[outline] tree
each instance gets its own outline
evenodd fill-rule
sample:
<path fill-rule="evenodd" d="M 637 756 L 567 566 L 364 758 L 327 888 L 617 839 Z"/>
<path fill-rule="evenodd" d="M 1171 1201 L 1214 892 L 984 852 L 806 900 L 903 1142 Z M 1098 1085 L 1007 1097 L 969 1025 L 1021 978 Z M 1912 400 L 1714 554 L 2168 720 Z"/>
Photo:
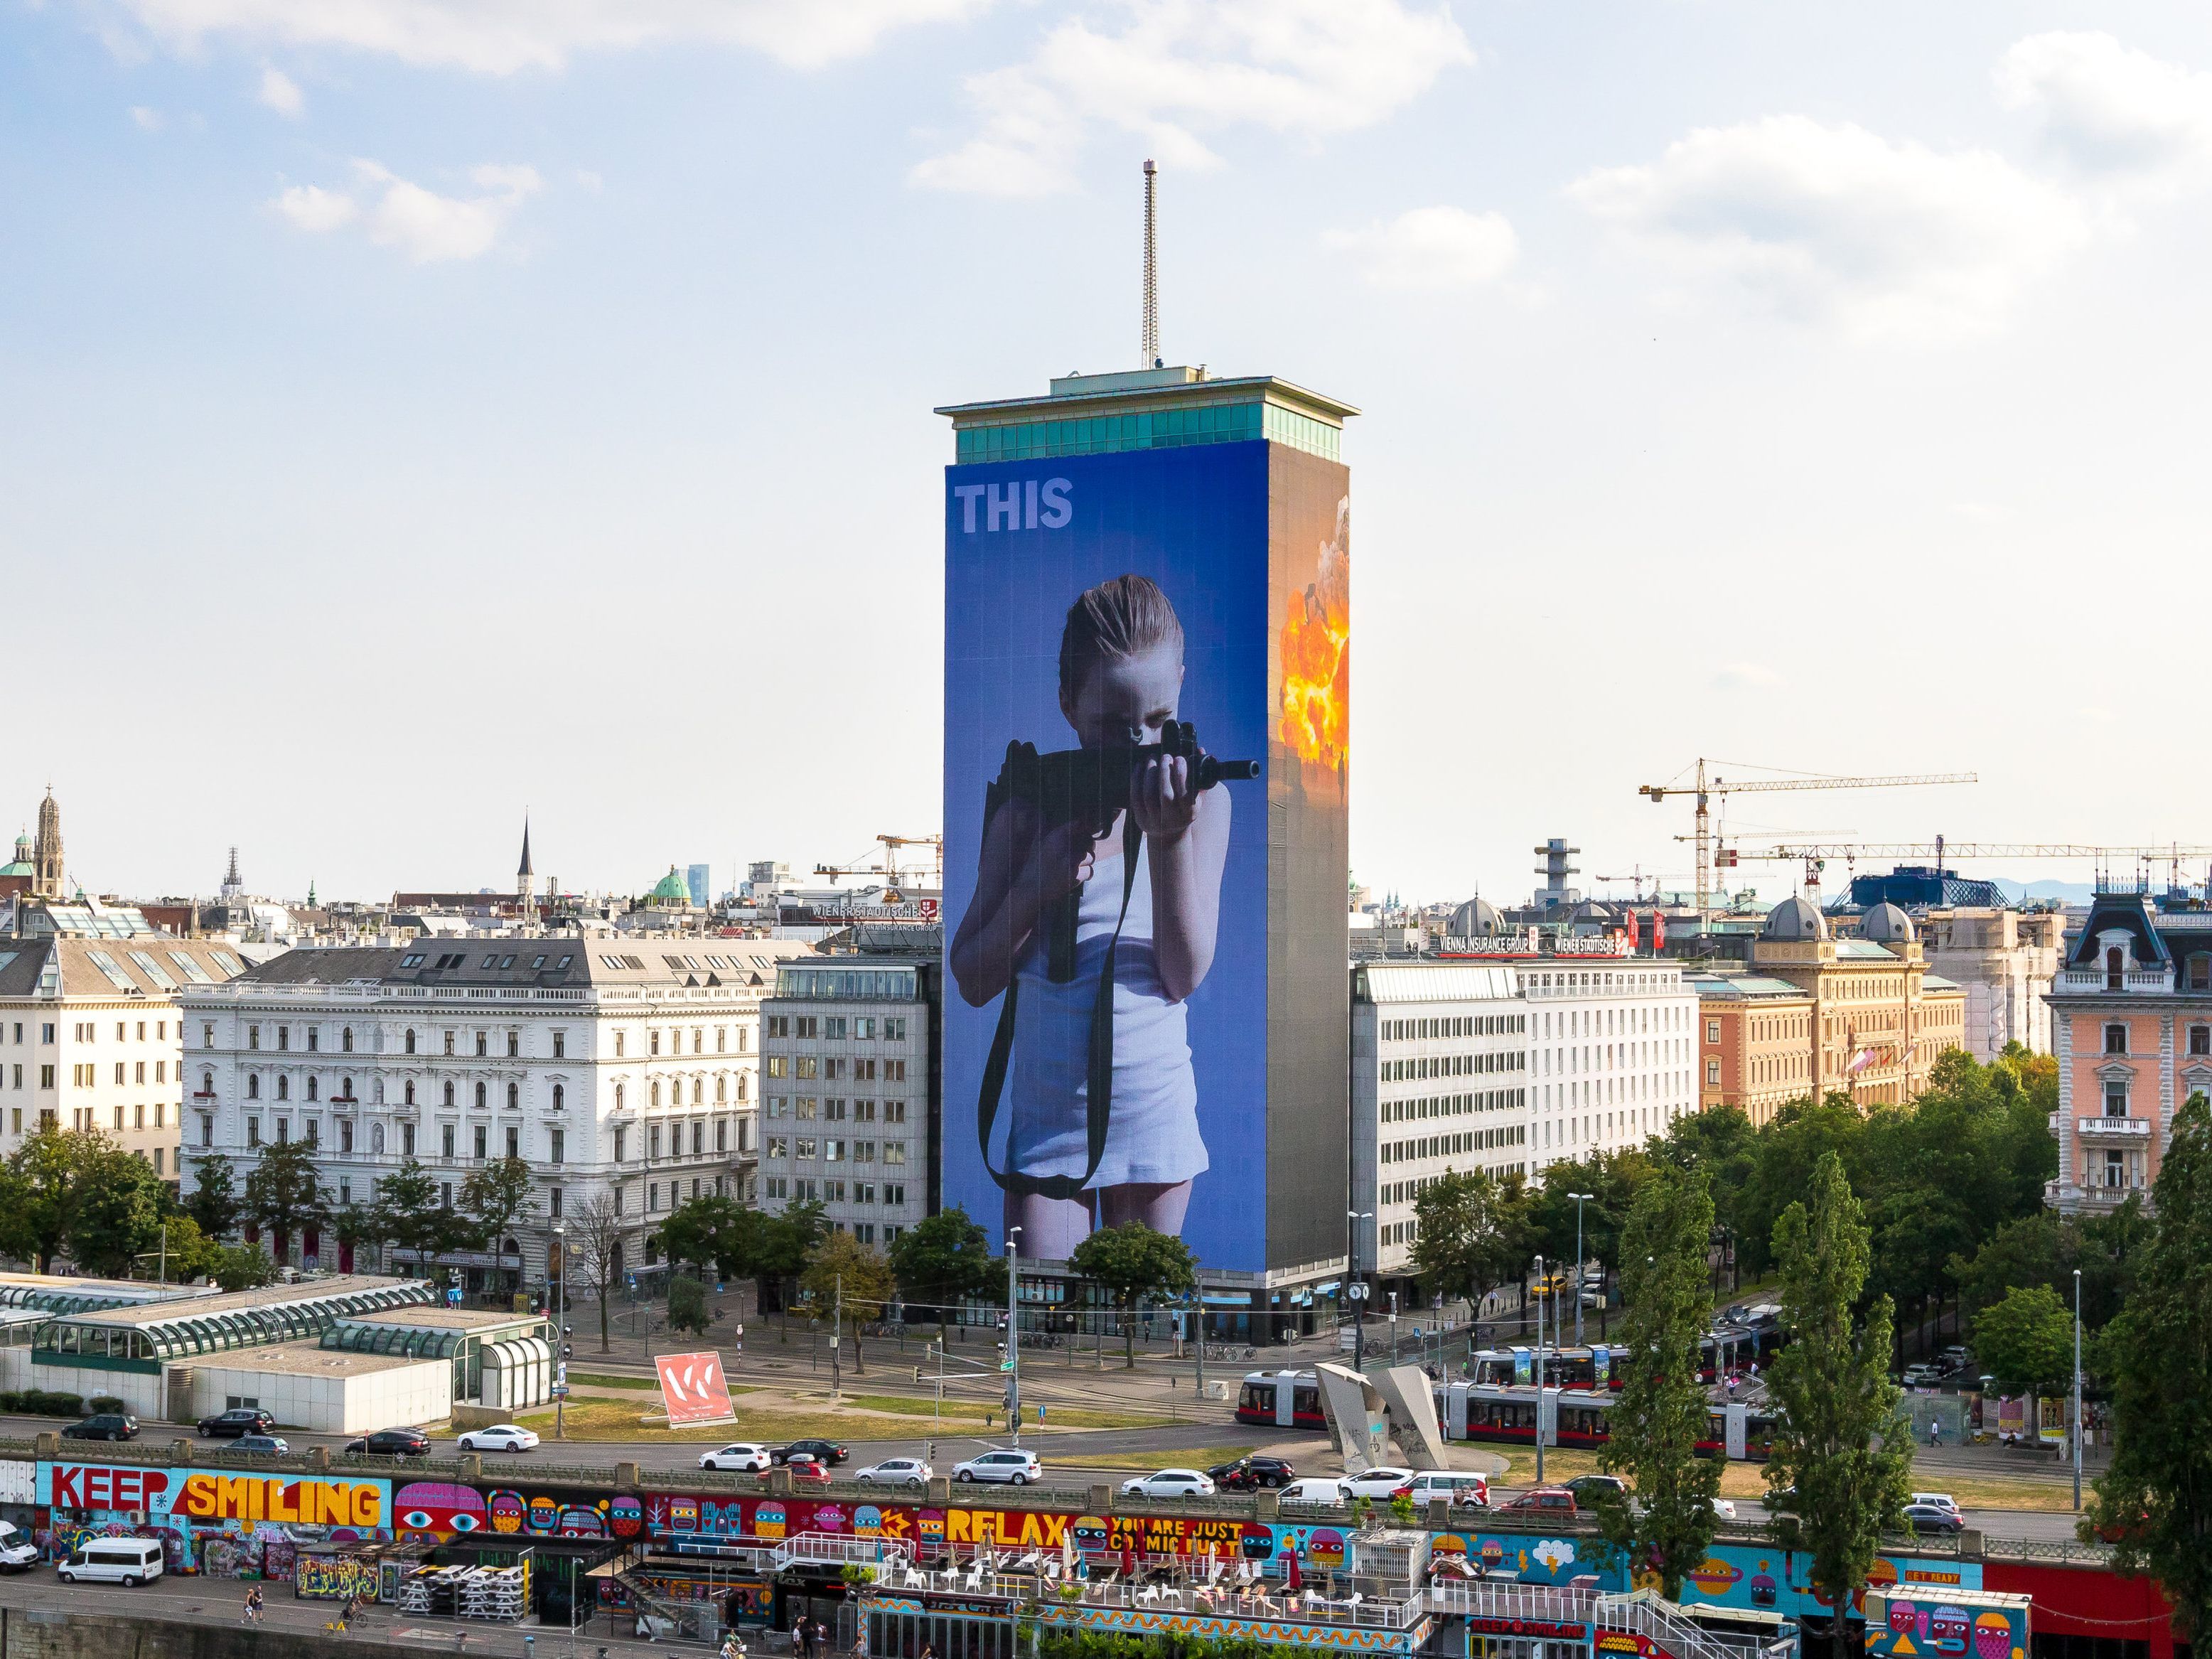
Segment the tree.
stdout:
<path fill-rule="evenodd" d="M 1808 1192 L 1815 1167 L 1822 1158 L 1834 1152 L 1848 1162 L 1856 1157 L 1866 1120 L 1846 1096 L 1838 1092 L 1819 1104 L 1805 1099 L 1784 1105 L 1759 1134 L 1754 1167 L 1733 1205 L 1737 1217 L 1737 1249 L 1745 1267 L 1759 1274 L 1773 1264 L 1771 1245 L 1778 1217 Z"/>
<path fill-rule="evenodd" d="M 889 1259 L 898 1284 L 908 1300 L 935 1306 L 941 1327 L 946 1312 L 991 1290 L 1001 1270 L 994 1268 L 987 1231 L 958 1206 L 930 1217 L 902 1233 L 890 1246 Z"/>
<path fill-rule="evenodd" d="M 67 1237 L 70 1257 L 81 1268 L 103 1278 L 128 1278 L 141 1255 L 157 1249 L 167 1188 L 143 1158 L 95 1134 L 85 1137 L 76 1148 L 76 1165 L 71 1176 L 78 1190 L 70 1210 Z"/>
<path fill-rule="evenodd" d="M 68 1238 L 84 1190 L 80 1176 L 98 1138 L 91 1131 L 62 1131 L 52 1121 L 44 1121 L 9 1159 L 10 1201 L 4 1220 L 11 1252 L 31 1257 L 37 1272 L 47 1272 Z"/>
<path fill-rule="evenodd" d="M 152 1260 L 147 1262 L 158 1278 L 165 1273 L 167 1283 L 185 1284 L 211 1271 L 220 1244 L 203 1235 L 194 1218 L 186 1212 L 173 1209 L 164 1220 L 165 1234 L 158 1234 Z"/>
<path fill-rule="evenodd" d="M 1911 1450 L 1910 1431 L 1898 1412 L 1899 1391 L 1887 1375 L 1893 1317 L 1887 1297 L 1875 1297 L 1863 1322 L 1853 1315 L 1869 1274 L 1869 1233 L 1837 1151 L 1828 1150 L 1812 1166 L 1805 1200 L 1789 1204 L 1775 1224 L 1771 1251 L 1782 1271 L 1782 1316 L 1791 1337 L 1768 1374 L 1778 1416 L 1765 1480 L 1771 1493 L 1792 1490 L 1810 1581 L 1834 1607 L 1847 1607 L 1866 1582 L 1885 1528 L 1902 1524 L 1902 1506 L 1910 1491 Z M 1835 1620 L 1836 1659 L 1847 1659 L 1846 1620 Z"/>
<path fill-rule="evenodd" d="M 758 1231 L 742 1218 L 759 1215 L 726 1196 L 708 1194 L 676 1206 L 657 1231 L 658 1244 L 672 1261 L 693 1263 L 703 1273 L 713 1272 L 723 1277 L 738 1277 L 748 1249 L 758 1243 Z"/>
<path fill-rule="evenodd" d="M 765 1217 L 759 1232 L 759 1251 L 754 1269 L 763 1287 L 773 1285 L 778 1292 L 778 1306 L 785 1306 L 784 1291 L 805 1272 L 821 1238 L 830 1230 L 819 1201 L 793 1202 L 778 1215 Z"/>
<path fill-rule="evenodd" d="M 1620 1259 L 1624 1295 L 1622 1344 L 1632 1357 L 1610 1413 L 1611 1434 L 1600 1455 L 1601 1468 L 1629 1475 L 1636 1500 L 1601 1504 L 1598 1524 L 1610 1544 L 1659 1573 L 1666 1596 L 1679 1600 L 1682 1578 L 1705 1559 L 1713 1535 L 1722 1462 L 1697 1454 L 1708 1427 L 1708 1403 L 1698 1370 L 1700 1341 L 1710 1322 L 1711 1306 L 1706 1279 L 1714 1209 L 1703 1176 L 1662 1164 L 1639 1190 L 1624 1230 Z"/>
<path fill-rule="evenodd" d="M 363 1224 L 366 1234 L 393 1247 L 414 1251 L 426 1272 L 436 1256 L 470 1245 L 474 1231 L 467 1220 L 445 1204 L 440 1183 L 416 1159 L 408 1156 L 392 1174 L 377 1179 L 368 1220 Z"/>
<path fill-rule="evenodd" d="M 712 1317 L 705 1288 L 699 1279 L 683 1274 L 672 1274 L 669 1280 L 667 1297 L 667 1322 L 671 1329 L 703 1336 L 710 1328 Z"/>
<path fill-rule="evenodd" d="M 856 1372 L 866 1374 L 860 1332 L 864 1321 L 880 1319 L 896 1289 L 890 1266 L 879 1249 L 860 1243 L 848 1232 L 832 1230 L 820 1238 L 799 1281 L 811 1300 L 811 1316 L 817 1322 L 828 1316 L 842 1298 L 846 1331 L 850 1334 Z"/>
<path fill-rule="evenodd" d="M 2039 1286 L 2055 1287 L 2064 1276 L 2060 1253 L 2069 1237 L 2059 1217 L 2054 1212 L 2040 1211 L 2001 1224 L 1985 1239 L 1971 1259 L 1956 1255 L 1948 1265 L 1949 1275 L 1959 1288 L 1961 1303 L 1971 1321 L 2002 1299 L 2012 1290 Z"/>
<path fill-rule="evenodd" d="M 1973 1322 L 1974 1349 L 1981 1369 L 2001 1382 L 2043 1395 L 2059 1390 L 2070 1381 L 2073 1364 L 2073 1322 L 2071 1311 L 2048 1285 L 2008 1290 L 2001 1300 L 1980 1312 Z"/>
<path fill-rule="evenodd" d="M 2202 1093 L 2192 1093 L 2176 1116 L 2154 1189 L 2152 1235 L 2136 1253 L 2137 1283 L 2105 1342 L 2116 1443 L 2112 1462 L 2096 1484 L 2081 1535 L 2115 1539 L 2114 1565 L 2122 1574 L 2154 1576 L 2173 1608 L 2174 1629 L 2202 1639 L 2212 1625 L 2212 1438 L 2203 1428 L 2212 1399 L 2212 1115 Z"/>
<path fill-rule="evenodd" d="M 1068 1266 L 1077 1273 L 1109 1289 L 1124 1310 L 1125 1364 L 1133 1370 L 1133 1313 L 1140 1298 L 1183 1293 L 1193 1289 L 1196 1284 L 1194 1259 L 1180 1237 L 1158 1232 L 1134 1219 L 1116 1227 L 1102 1229 L 1091 1233 L 1068 1256 Z M 1008 1330 L 1009 1345 L 1018 1340 L 1018 1332 Z"/>
<path fill-rule="evenodd" d="M 1427 1293 L 1478 1301 L 1488 1288 L 1511 1276 L 1526 1247 L 1521 1218 L 1498 1182 L 1482 1169 L 1463 1173 L 1449 1169 L 1416 1194 L 1413 1266 Z"/>
<path fill-rule="evenodd" d="M 228 1157 L 213 1153 L 197 1160 L 194 1189 L 185 1206 L 204 1237 L 213 1241 L 226 1238 L 237 1231 L 241 1218 L 233 1164 Z"/>
<path fill-rule="evenodd" d="M 472 1220 L 478 1235 L 477 1244 L 497 1254 L 517 1222 L 526 1218 L 537 1207 L 533 1178 L 527 1164 L 520 1158 L 509 1155 L 471 1171 L 464 1180 L 459 1195 L 459 1207 Z"/>
<path fill-rule="evenodd" d="M 568 1276 L 579 1278 L 595 1289 L 598 1302 L 602 1354 L 611 1351 L 609 1310 L 612 1290 L 622 1272 L 623 1240 L 628 1226 L 608 1194 L 602 1193 L 569 1209 L 564 1218 L 566 1229 L 564 1270 Z"/>
<path fill-rule="evenodd" d="M 321 1224 L 328 1213 L 328 1198 L 316 1179 L 315 1143 L 302 1139 L 263 1144 L 256 1166 L 245 1182 L 243 1210 L 246 1218 L 270 1231 L 275 1256 L 286 1255 L 293 1236 Z"/>
<path fill-rule="evenodd" d="M 217 1246 L 208 1269 L 210 1277 L 223 1291 L 235 1291 L 261 1287 L 275 1281 L 276 1269 L 268 1253 L 258 1245 Z"/>

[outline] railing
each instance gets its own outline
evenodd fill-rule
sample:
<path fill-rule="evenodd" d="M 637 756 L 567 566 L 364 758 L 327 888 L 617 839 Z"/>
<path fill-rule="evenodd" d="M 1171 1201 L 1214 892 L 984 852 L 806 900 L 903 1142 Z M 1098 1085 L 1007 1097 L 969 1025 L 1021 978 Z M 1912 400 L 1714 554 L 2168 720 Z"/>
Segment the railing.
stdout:
<path fill-rule="evenodd" d="M 2057 989 L 2063 993 L 2103 993 L 2124 994 L 2129 993 L 2170 993 L 2174 987 L 2171 969 L 2128 969 L 2118 976 L 2122 983 L 2117 988 L 2109 983 L 2114 976 L 2101 969 L 2063 970 L 2057 977 Z"/>
<path fill-rule="evenodd" d="M 1739 1651 L 1718 1641 L 1699 1627 L 1672 1614 L 1653 1590 L 1645 1590 L 1623 1596 L 1600 1597 L 1596 1621 L 1599 1629 L 1638 1634 L 1676 1659 L 1742 1659 Z"/>
<path fill-rule="evenodd" d="M 1432 1583 L 1428 1593 L 1429 1604 L 1436 1612 L 1461 1616 L 1522 1620 L 1560 1624 L 1595 1622 L 1599 1595 L 1594 1590 L 1516 1582 L 1474 1581 Z"/>
<path fill-rule="evenodd" d="M 2075 1127 L 2077 1135 L 2148 1139 L 2152 1124 L 2147 1119 L 2097 1116 L 2076 1118 Z"/>
<path fill-rule="evenodd" d="M 908 1558 L 908 1547 L 899 1541 L 817 1533 L 800 1533 L 778 1542 L 771 1559 L 778 1571 L 797 1562 L 821 1565 L 855 1565 L 902 1564 Z"/>

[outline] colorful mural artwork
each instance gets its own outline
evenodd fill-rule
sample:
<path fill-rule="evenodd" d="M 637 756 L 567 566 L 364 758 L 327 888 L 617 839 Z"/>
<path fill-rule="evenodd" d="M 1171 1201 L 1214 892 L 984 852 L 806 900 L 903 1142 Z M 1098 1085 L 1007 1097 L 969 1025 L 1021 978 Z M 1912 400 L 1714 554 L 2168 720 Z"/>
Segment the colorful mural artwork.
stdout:
<path fill-rule="evenodd" d="M 357 1595 L 370 1601 L 377 1598 L 380 1589 L 378 1564 L 352 1557 L 302 1553 L 296 1558 L 292 1576 L 295 1595 L 302 1599 L 341 1600 Z"/>
<path fill-rule="evenodd" d="M 1596 1539 L 1571 1539 L 1461 1531 L 1436 1534 L 1431 1547 L 1435 1556 L 1460 1556 L 1483 1572 L 1512 1571 L 1521 1582 L 1613 1591 L 1630 1589 L 1623 1562 Z"/>
<path fill-rule="evenodd" d="M 1868 1655 L 1892 1659 L 2026 1659 L 2030 1645 L 2029 1596 L 1969 1589 L 1936 1593 L 1901 1585 L 1870 1590 L 1866 1598 Z"/>

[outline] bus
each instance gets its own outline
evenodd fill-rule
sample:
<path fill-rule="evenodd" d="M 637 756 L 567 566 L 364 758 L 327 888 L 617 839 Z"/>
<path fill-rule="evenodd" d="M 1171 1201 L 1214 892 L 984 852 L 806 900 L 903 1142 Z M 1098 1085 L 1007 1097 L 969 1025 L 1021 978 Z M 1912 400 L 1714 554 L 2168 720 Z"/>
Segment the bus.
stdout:
<path fill-rule="evenodd" d="M 1237 1421 L 1259 1425 L 1326 1431 L 1327 1424 L 1322 1407 L 1316 1373 L 1311 1370 L 1255 1371 L 1244 1376 L 1235 1413 Z"/>
<path fill-rule="evenodd" d="M 1435 1389 L 1438 1417 L 1447 1438 L 1533 1446 L 1536 1439 L 1537 1399 L 1534 1387 L 1455 1382 Z M 1698 1455 L 1765 1461 L 1771 1453 L 1775 1425 L 1772 1413 L 1743 1405 L 1710 1406 L 1706 1431 L 1696 1445 Z M 1592 1449 L 1607 1443 L 1610 1413 L 1620 1407 L 1609 1393 L 1573 1389 L 1555 1389 L 1546 1387 L 1555 1423 L 1547 1445 Z"/>

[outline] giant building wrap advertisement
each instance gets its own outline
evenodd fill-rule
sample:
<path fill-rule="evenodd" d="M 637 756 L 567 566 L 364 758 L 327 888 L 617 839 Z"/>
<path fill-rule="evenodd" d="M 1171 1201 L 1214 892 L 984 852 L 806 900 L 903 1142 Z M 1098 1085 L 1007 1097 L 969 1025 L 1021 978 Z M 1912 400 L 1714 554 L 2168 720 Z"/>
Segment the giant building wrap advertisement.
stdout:
<path fill-rule="evenodd" d="M 1138 1219 L 1181 1237 L 1209 1267 L 1253 1272 L 1342 1254 L 1346 1051 L 1345 935 L 1349 697 L 1348 471 L 1340 464 L 1263 440 L 1036 461 L 955 465 L 947 473 L 945 1133 L 944 1203 L 961 1205 L 992 1231 L 1019 1224 L 1024 1255 L 1062 1260 L 1095 1227 Z"/>

